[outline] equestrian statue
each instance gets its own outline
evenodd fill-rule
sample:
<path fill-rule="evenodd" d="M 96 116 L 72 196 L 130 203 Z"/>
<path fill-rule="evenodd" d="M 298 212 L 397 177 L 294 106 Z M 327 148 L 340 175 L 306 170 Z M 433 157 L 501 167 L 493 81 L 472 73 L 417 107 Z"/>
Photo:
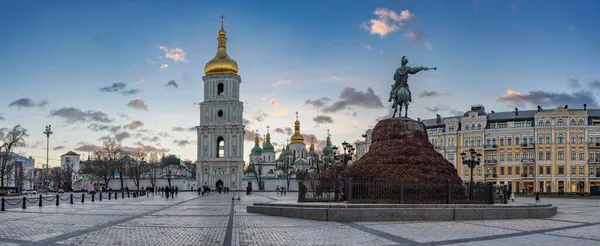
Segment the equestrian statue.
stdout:
<path fill-rule="evenodd" d="M 409 90 L 408 79 L 408 74 L 415 74 L 421 71 L 434 70 L 438 69 L 436 67 L 432 68 L 420 67 L 411 67 L 407 66 L 409 60 L 403 55 L 401 62 L 401 67 L 397 69 L 395 73 L 393 78 L 395 82 L 390 93 L 390 97 L 388 101 L 393 103 L 392 108 L 394 108 L 394 112 L 392 118 L 394 118 L 397 111 L 400 110 L 399 117 L 401 117 L 402 105 L 405 109 L 405 119 L 407 116 L 407 112 L 409 103 L 412 102 L 411 91 Z"/>

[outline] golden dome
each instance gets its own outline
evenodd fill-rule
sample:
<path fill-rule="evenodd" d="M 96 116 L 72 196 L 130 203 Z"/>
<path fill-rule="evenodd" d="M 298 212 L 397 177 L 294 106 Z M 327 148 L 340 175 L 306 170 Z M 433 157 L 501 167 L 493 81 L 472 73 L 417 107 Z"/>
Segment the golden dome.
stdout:
<path fill-rule="evenodd" d="M 300 123 L 298 120 L 298 112 L 296 112 L 296 120 L 294 126 L 294 133 L 291 137 L 291 143 L 293 144 L 295 143 L 304 144 L 304 138 L 300 132 Z"/>
<path fill-rule="evenodd" d="M 314 137 L 311 138 L 311 143 L 309 151 L 313 151 L 314 153 Z"/>
<path fill-rule="evenodd" d="M 218 50 L 214 58 L 208 62 L 205 66 L 205 75 L 218 74 L 238 74 L 238 67 L 237 62 L 229 57 L 226 51 L 226 41 L 227 39 L 225 29 L 224 31 L 223 20 L 222 25 L 220 30 L 218 34 Z M 221 18 L 225 18 L 222 15 Z"/>

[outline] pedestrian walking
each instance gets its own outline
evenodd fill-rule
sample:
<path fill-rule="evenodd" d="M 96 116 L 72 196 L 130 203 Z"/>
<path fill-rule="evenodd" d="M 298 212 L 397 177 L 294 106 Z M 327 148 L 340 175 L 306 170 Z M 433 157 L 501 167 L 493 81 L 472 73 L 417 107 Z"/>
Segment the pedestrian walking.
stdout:
<path fill-rule="evenodd" d="M 539 193 L 540 192 L 536 192 L 535 197 L 536 203 L 540 202 Z"/>
<path fill-rule="evenodd" d="M 514 192 L 511 192 L 510 198 L 512 203 L 513 202 L 514 204 L 515 200 L 514 202 L 515 196 Z"/>
<path fill-rule="evenodd" d="M 169 196 L 170 190 L 168 186 L 165 186 L 164 190 L 166 198 L 167 199 L 169 199 Z"/>
<path fill-rule="evenodd" d="M 174 199 L 175 192 L 175 188 L 171 187 L 170 186 L 171 199 Z"/>
<path fill-rule="evenodd" d="M 279 196 L 280 194 L 280 189 L 279 185 L 277 185 L 276 190 L 276 196 Z"/>
<path fill-rule="evenodd" d="M 178 194 L 178 188 L 179 187 L 175 186 L 175 194 Z"/>

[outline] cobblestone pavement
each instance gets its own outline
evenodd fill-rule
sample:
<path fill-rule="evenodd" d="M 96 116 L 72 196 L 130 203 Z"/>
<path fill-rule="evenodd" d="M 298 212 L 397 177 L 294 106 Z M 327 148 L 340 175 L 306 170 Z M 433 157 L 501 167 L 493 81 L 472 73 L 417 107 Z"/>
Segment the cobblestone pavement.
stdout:
<path fill-rule="evenodd" d="M 559 207 L 559 213 L 550 219 L 464 221 L 442 222 L 382 222 L 346 223 L 315 221 L 246 213 L 246 206 L 258 202 L 294 202 L 297 194 L 290 192 L 284 198 L 273 193 L 255 193 L 249 197 L 242 193 L 240 201 L 230 199 L 234 194 L 212 194 L 201 198 L 195 193 L 185 192 L 170 200 L 158 196 L 146 198 L 110 200 L 69 204 L 65 202 L 57 206 L 29 207 L 25 210 L 12 208 L 0 213 L 0 245 L 224 245 L 495 245 L 587 245 L 600 245 L 600 200 L 566 199 L 543 199 L 543 203 L 551 203 Z M 517 203 L 530 203 L 535 202 L 530 198 L 518 198 Z"/>

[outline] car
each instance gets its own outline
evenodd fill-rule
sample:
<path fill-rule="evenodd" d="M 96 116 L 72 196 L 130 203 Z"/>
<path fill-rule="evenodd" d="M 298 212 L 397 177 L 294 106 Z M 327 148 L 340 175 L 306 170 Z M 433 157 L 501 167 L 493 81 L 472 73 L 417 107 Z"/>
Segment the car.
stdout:
<path fill-rule="evenodd" d="M 59 189 L 58 188 L 57 193 L 62 194 L 64 193 L 64 190 L 63 189 Z"/>
<path fill-rule="evenodd" d="M 37 190 L 33 189 L 25 189 L 27 190 L 23 191 L 23 195 L 37 195 Z"/>

